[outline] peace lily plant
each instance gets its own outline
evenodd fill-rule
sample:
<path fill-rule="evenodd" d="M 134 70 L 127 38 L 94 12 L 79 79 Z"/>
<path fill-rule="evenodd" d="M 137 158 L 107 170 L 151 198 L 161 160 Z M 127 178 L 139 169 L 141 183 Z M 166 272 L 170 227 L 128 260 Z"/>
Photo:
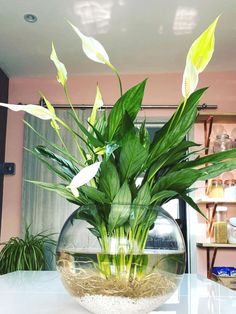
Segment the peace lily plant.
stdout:
<path fill-rule="evenodd" d="M 41 145 L 34 148 L 31 152 L 62 180 L 60 184 L 41 182 L 32 182 L 37 185 L 48 190 L 56 192 L 69 201 L 79 206 L 79 218 L 87 221 L 91 226 L 90 231 L 98 238 L 102 251 L 107 252 L 109 238 L 127 238 L 133 241 L 141 252 L 144 248 L 150 227 L 154 222 L 157 215 L 153 207 L 160 206 L 174 198 L 180 197 L 200 213 L 198 206 L 188 194 L 192 185 L 198 180 L 206 180 L 217 176 L 223 172 L 236 168 L 236 148 L 203 157 L 199 156 L 199 145 L 191 141 L 186 140 L 186 135 L 192 127 L 198 115 L 197 105 L 208 88 L 202 88 L 195 91 L 198 83 L 199 74 L 204 70 L 211 58 L 214 50 L 215 30 L 218 20 L 218 16 L 214 21 L 192 44 L 187 55 L 182 86 L 182 98 L 176 111 L 165 125 L 156 132 L 152 142 L 145 126 L 145 119 L 139 128 L 135 125 L 135 120 L 141 107 L 146 80 L 132 87 L 123 94 L 121 79 L 117 70 L 112 64 L 103 46 L 94 38 L 85 36 L 76 26 L 70 24 L 81 40 L 84 53 L 93 61 L 105 64 L 114 72 L 118 79 L 121 96 L 116 102 L 108 115 L 104 113 L 98 119 L 97 112 L 103 105 L 101 93 L 98 85 L 94 105 L 87 125 L 83 125 L 70 100 L 67 84 L 67 72 L 65 66 L 59 59 L 53 44 L 51 56 L 57 70 L 57 80 L 62 86 L 71 108 L 71 115 L 77 126 L 76 130 L 72 128 L 58 117 L 50 101 L 42 94 L 47 108 L 34 105 L 20 105 L 0 104 L 14 111 L 22 110 L 39 118 L 50 121 L 50 127 L 54 129 L 62 145 L 57 145 L 44 138 L 32 126 L 25 122 L 39 137 L 45 141 L 45 146 Z M 60 128 L 65 128 L 71 135 L 71 139 L 78 149 L 79 158 L 71 154 L 61 135 Z M 129 260 L 120 258 L 117 262 L 122 270 L 122 264 L 129 268 Z M 101 270 L 108 278 L 110 270 L 105 267 Z M 136 183 L 139 176 L 143 177 L 142 181 L 138 186 Z M 87 204 L 95 204 L 92 210 L 88 210 Z M 78 140 L 83 141 L 81 146 Z"/>

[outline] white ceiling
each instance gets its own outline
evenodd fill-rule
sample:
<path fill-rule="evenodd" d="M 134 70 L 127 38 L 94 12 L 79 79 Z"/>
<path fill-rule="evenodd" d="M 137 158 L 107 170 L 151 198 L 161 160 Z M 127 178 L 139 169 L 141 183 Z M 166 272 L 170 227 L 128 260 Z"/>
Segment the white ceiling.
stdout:
<path fill-rule="evenodd" d="M 109 72 L 106 66 L 92 62 L 83 55 L 79 39 L 65 20 L 66 18 L 79 27 L 81 31 L 88 35 L 93 36 L 103 44 L 109 54 L 111 61 L 122 73 L 173 72 L 182 71 L 185 61 L 186 54 L 192 42 L 213 20 L 217 15 L 222 14 L 217 29 L 215 55 L 208 69 L 209 71 L 228 70 L 236 70 L 236 0 L 145 0 L 25 0 L 0 0 L 0 66 L 10 77 L 21 76 L 38 76 L 55 74 L 55 70 L 49 59 L 51 48 L 51 42 L 53 41 L 60 59 L 64 62 L 70 74 L 76 75 Z M 23 16 L 27 13 L 32 13 L 38 16 L 38 22 L 34 24 L 25 22 Z"/>

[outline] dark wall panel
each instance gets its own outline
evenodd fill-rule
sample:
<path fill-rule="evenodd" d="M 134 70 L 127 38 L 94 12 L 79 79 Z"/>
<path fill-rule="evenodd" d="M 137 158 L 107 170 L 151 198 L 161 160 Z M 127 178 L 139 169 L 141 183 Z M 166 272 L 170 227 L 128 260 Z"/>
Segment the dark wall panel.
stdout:
<path fill-rule="evenodd" d="M 0 163 L 4 162 L 5 160 L 5 153 L 6 135 L 7 115 L 7 109 L 2 107 L 0 107 Z M 0 68 L 0 102 L 3 102 L 7 103 L 8 101 L 8 97 L 9 79 L 5 74 Z M 3 176 L 4 175 L 0 174 L 0 233 L 1 231 L 2 212 L 3 192 Z"/>

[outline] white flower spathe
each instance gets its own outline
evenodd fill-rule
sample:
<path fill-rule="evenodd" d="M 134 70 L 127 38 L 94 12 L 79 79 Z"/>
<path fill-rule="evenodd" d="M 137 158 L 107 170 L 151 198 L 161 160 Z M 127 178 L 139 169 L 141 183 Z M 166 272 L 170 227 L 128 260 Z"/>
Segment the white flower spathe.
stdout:
<path fill-rule="evenodd" d="M 28 113 L 34 116 L 43 120 L 50 120 L 55 116 L 46 108 L 42 107 L 38 105 L 31 105 L 33 104 L 26 105 L 22 105 L 10 104 L 0 103 L 0 106 L 5 107 L 9 109 L 17 112 L 18 111 L 23 111 Z"/>
<path fill-rule="evenodd" d="M 191 46 L 187 55 L 186 64 L 183 77 L 182 88 L 182 94 L 185 99 L 189 97 L 191 93 L 193 93 L 197 86 L 198 82 L 198 77 L 200 73 L 204 70 L 210 61 L 212 57 L 214 51 L 215 39 L 215 31 L 217 23 L 219 19 L 219 15 L 208 28 L 195 40 Z"/>
<path fill-rule="evenodd" d="M 183 76 L 182 89 L 182 94 L 186 100 L 193 92 L 194 92 L 198 84 L 199 77 L 196 68 L 193 63 L 192 63 L 190 58 L 187 58 L 186 63 L 186 64 Z"/>
<path fill-rule="evenodd" d="M 71 191 L 74 196 L 77 197 L 79 196 L 78 188 L 83 185 L 88 183 L 90 180 L 94 178 L 98 171 L 100 166 L 101 162 L 95 162 L 95 163 L 88 166 L 82 169 L 72 180 L 69 186 L 68 187 Z"/>
<path fill-rule="evenodd" d="M 82 47 L 84 52 L 88 58 L 96 62 L 105 64 L 110 65 L 109 57 L 102 44 L 92 37 L 85 36 L 78 28 L 71 23 L 69 21 L 69 23 L 72 27 L 76 33 L 80 38 L 82 42 Z"/>

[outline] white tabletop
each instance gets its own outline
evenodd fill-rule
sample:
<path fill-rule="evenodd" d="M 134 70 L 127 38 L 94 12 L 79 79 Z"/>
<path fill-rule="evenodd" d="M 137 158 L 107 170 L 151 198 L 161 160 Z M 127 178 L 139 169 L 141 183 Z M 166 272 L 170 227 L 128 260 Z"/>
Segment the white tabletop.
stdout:
<path fill-rule="evenodd" d="M 86 310 L 82 309 L 66 291 L 60 281 L 57 272 L 29 272 L 16 272 L 0 276 L 0 314 L 89 314 Z M 222 286 L 214 282 L 197 275 L 186 274 L 179 288 L 173 296 L 164 304 L 155 311 L 149 314 L 236 314 L 236 292 Z"/>

